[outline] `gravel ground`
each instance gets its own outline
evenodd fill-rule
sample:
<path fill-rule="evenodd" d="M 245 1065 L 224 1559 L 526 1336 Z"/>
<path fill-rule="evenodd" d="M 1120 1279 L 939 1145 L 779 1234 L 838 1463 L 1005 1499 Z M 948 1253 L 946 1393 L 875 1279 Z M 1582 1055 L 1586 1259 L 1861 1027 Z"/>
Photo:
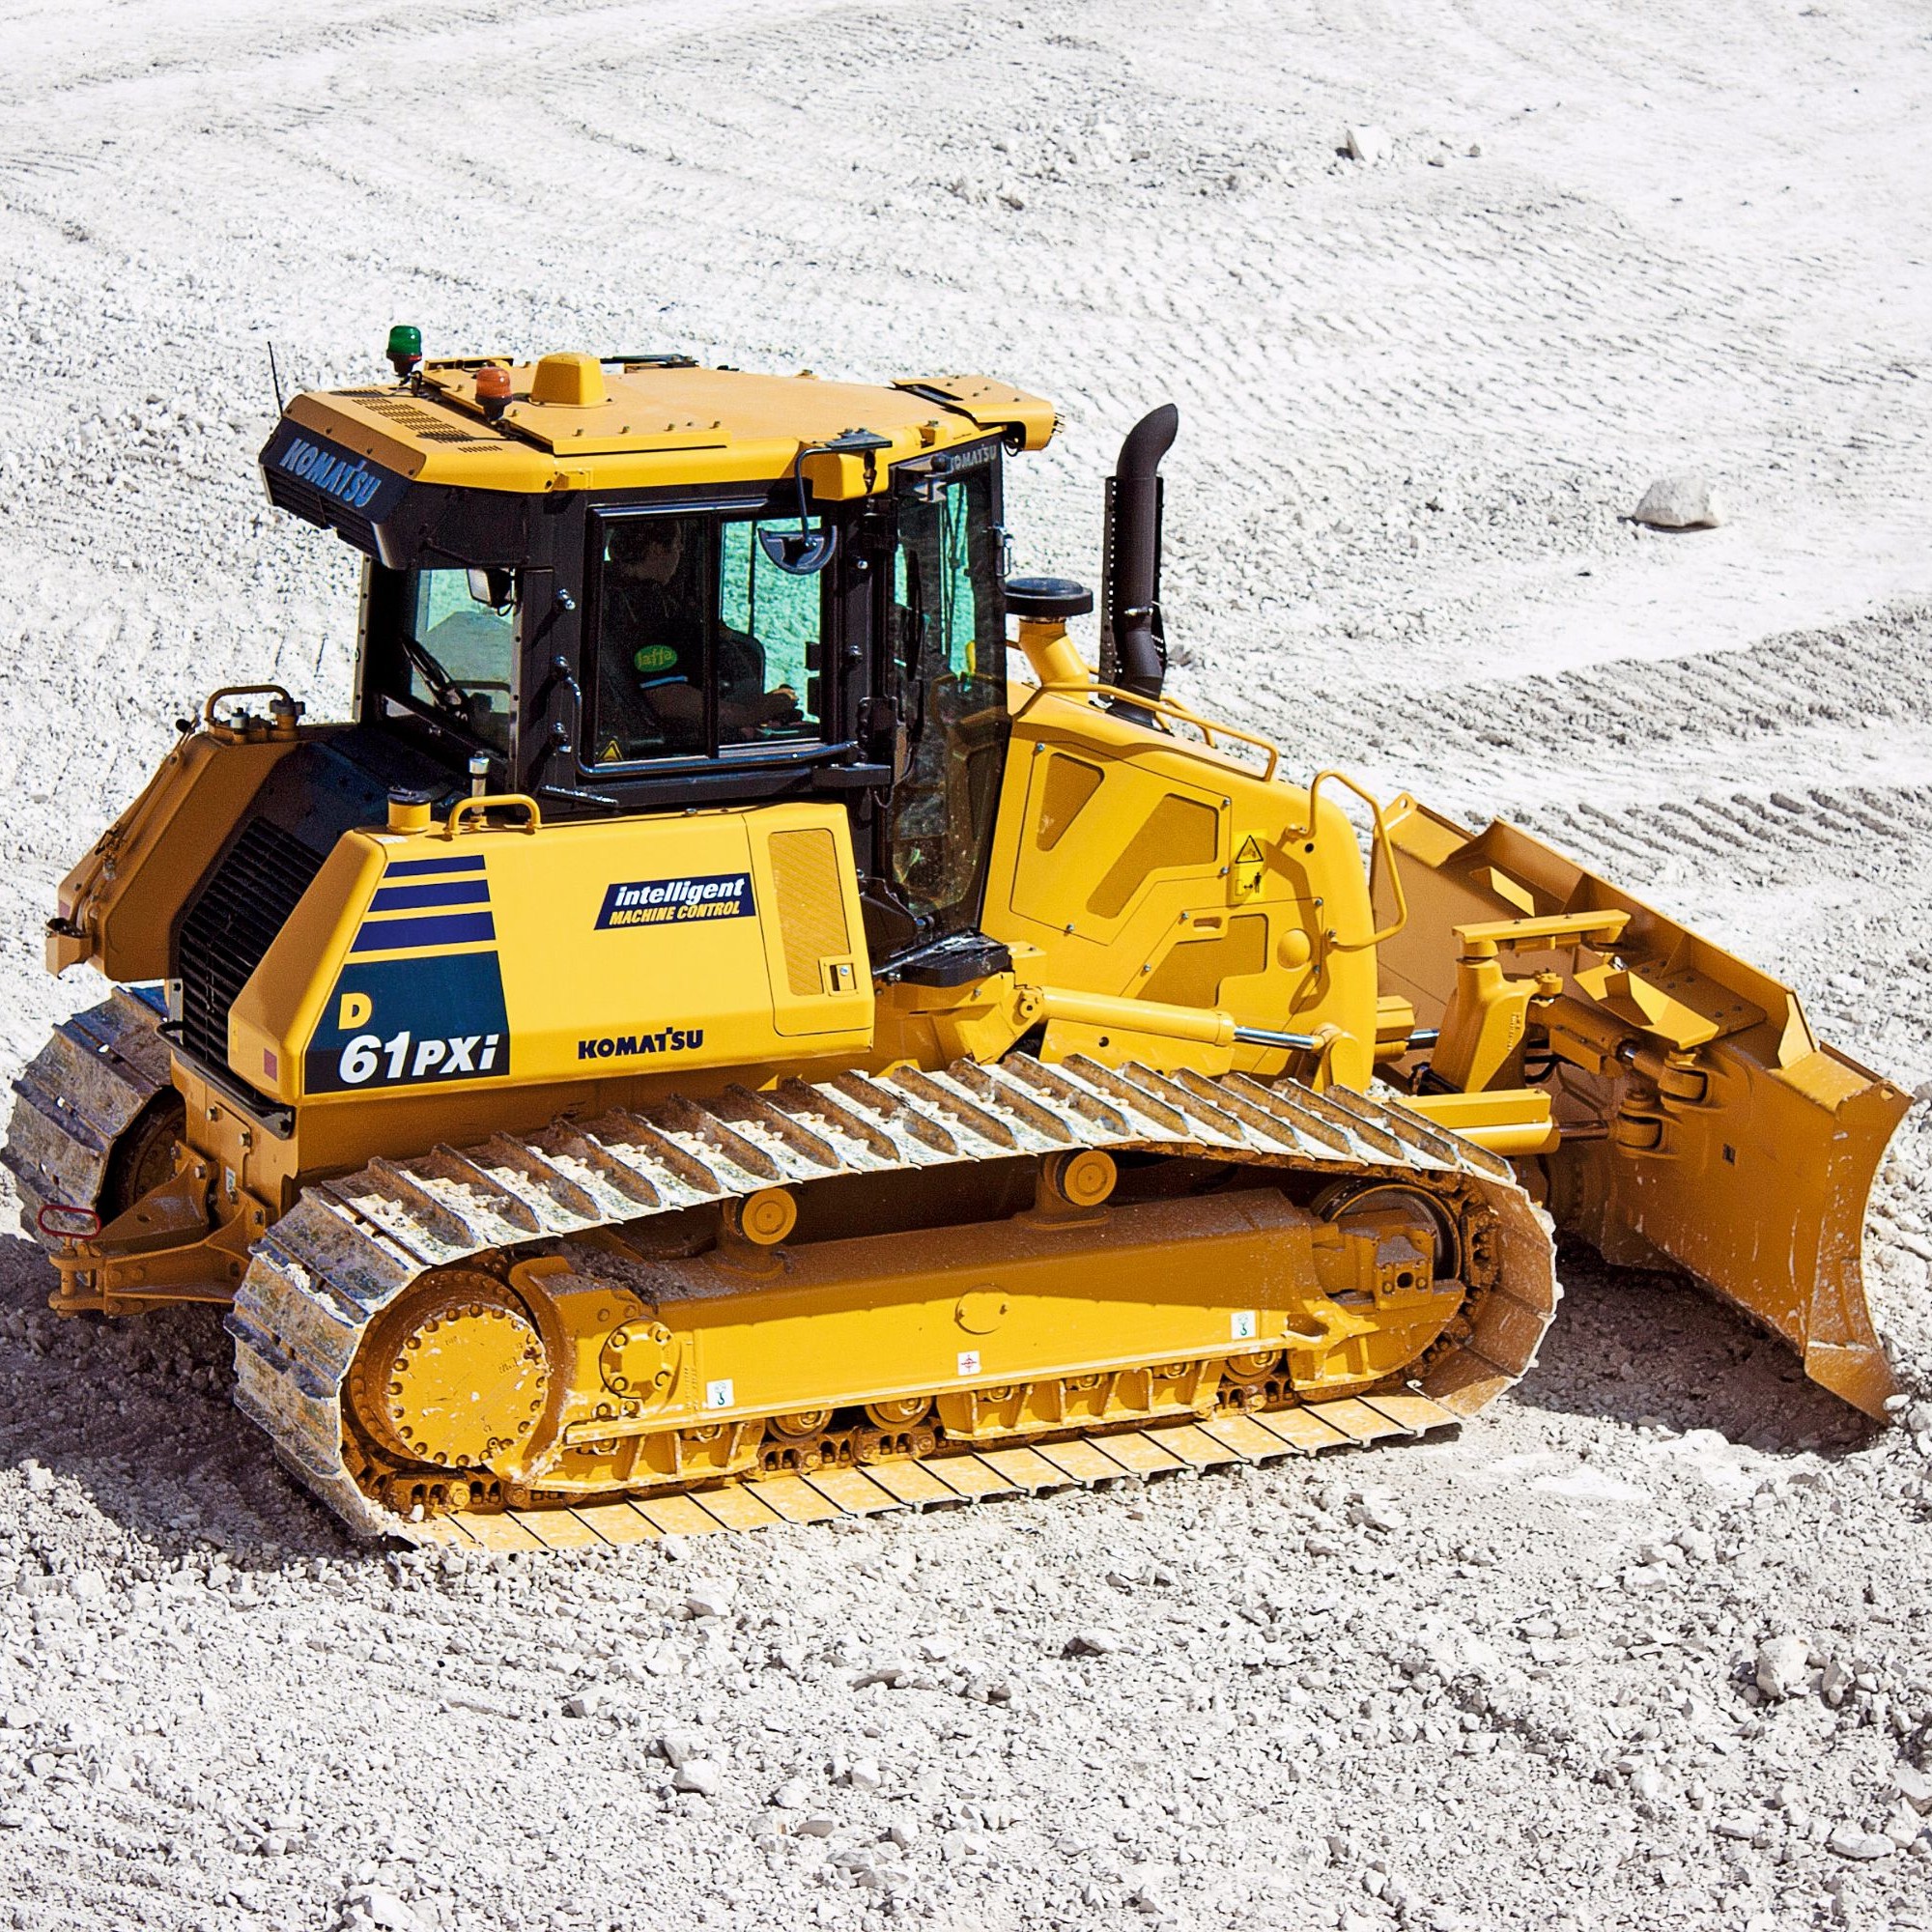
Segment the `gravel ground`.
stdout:
<path fill-rule="evenodd" d="M 1932 272 L 1921 160 L 1932 43 L 1916 3 L 1337 0 L 1337 4 L 614 4 L 38 6 L 0 6 L 0 555 L 5 562 L 0 1074 L 99 985 L 37 971 L 50 888 L 215 682 L 270 674 L 339 713 L 354 642 L 351 558 L 262 504 L 251 463 L 272 416 L 266 346 L 298 384 L 367 379 L 390 320 L 418 320 L 433 350 L 675 347 L 742 365 L 873 376 L 980 366 L 1056 396 L 1065 437 L 1014 476 L 1020 568 L 1095 569 L 1098 476 L 1132 419 L 1174 398 L 1169 591 L 1180 693 L 1460 814 L 1509 813 L 1796 983 L 1833 1040 L 1910 1086 L 1932 1079 Z M 1868 1233 L 1874 1304 L 1917 1406 L 1873 1434 L 1703 1296 L 1567 1256 L 1565 1307 L 1536 1373 L 1454 1442 L 952 1513 L 533 1560 L 400 1556 L 355 1548 L 276 1472 L 228 1403 L 225 1343 L 212 1315 L 56 1324 L 37 1252 L 0 1236 L 0 1921 L 30 1928 L 958 1928 L 1932 1927 L 1932 1121 L 1916 1108 L 1886 1163 Z M 1624 521 L 1654 477 L 1689 469 L 1723 490 L 1722 527 L 1670 536 Z"/>

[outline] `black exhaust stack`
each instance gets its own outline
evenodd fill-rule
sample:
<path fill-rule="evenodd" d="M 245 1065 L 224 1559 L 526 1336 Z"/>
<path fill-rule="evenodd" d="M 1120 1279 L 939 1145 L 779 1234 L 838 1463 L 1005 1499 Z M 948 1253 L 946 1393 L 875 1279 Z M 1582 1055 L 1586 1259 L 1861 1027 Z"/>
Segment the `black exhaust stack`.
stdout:
<path fill-rule="evenodd" d="M 1146 415 L 1124 439 L 1114 474 L 1106 484 L 1102 563 L 1101 680 L 1139 696 L 1157 698 L 1162 693 L 1167 660 L 1159 595 L 1163 489 L 1157 468 L 1178 435 L 1179 411 L 1169 403 Z M 1152 725 L 1154 714 L 1118 700 L 1115 709 L 1138 723 Z"/>

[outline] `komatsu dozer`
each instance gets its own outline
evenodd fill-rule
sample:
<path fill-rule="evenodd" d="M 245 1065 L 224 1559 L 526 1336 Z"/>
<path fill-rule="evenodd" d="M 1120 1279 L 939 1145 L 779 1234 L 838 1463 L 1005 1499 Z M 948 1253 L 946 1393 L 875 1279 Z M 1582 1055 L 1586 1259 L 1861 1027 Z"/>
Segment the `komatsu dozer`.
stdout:
<path fill-rule="evenodd" d="M 821 1518 L 1302 1453 L 1455 1425 L 1524 1373 L 1557 1304 L 1552 1224 L 1617 1263 L 1690 1273 L 1789 1341 L 1814 1378 L 1875 1417 L 1893 1387 L 1862 1298 L 1861 1230 L 1870 1179 L 1906 1096 L 1815 1038 L 1793 992 L 1507 823 L 1471 833 L 1407 797 L 1380 803 L 1342 772 L 1292 773 L 1275 748 L 1166 695 L 1158 469 L 1178 418 L 1158 409 L 1128 435 L 1106 493 L 1096 665 L 1067 633 L 1095 598 L 1074 582 L 1009 574 L 1004 467 L 1055 433 L 1050 405 L 995 380 L 947 375 L 866 386 L 702 367 L 679 355 L 429 360 L 410 328 L 391 335 L 395 381 L 293 399 L 260 456 L 270 499 L 362 554 L 354 720 L 319 724 L 281 687 L 216 690 L 136 799 L 63 883 L 45 945 L 52 971 L 92 964 L 117 990 L 63 1026 L 21 1077 L 5 1156 L 68 1313 L 133 1314 L 185 1301 L 225 1307 L 240 1405 L 298 1478 L 357 1532 L 520 1548 Z"/>

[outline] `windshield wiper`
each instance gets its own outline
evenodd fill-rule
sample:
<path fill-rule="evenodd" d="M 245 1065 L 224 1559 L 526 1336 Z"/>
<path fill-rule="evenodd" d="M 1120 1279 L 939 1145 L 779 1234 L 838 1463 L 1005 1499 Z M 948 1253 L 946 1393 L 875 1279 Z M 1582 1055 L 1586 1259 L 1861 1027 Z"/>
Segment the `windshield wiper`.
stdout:
<path fill-rule="evenodd" d="M 454 715 L 467 711 L 467 694 L 450 675 L 445 668 L 422 643 L 408 633 L 404 633 L 401 639 L 406 656 L 430 687 L 438 705 Z"/>

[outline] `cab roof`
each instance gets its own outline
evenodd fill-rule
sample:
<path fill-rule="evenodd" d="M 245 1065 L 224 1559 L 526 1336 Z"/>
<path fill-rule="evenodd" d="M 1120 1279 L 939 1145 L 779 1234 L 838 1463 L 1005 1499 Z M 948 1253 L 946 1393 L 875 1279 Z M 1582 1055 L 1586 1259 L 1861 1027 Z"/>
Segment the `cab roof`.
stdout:
<path fill-rule="evenodd" d="M 879 385 L 821 382 L 806 371 L 788 378 L 702 366 L 683 356 L 612 356 L 558 353 L 526 364 L 500 356 L 424 362 L 418 383 L 301 394 L 290 402 L 285 416 L 340 450 L 414 483 L 521 493 L 779 479 L 790 474 L 801 459 L 815 497 L 848 497 L 886 488 L 892 467 L 1000 432 L 1016 447 L 1042 448 L 1058 426 L 1051 404 L 1009 384 L 971 374 L 915 378 Z M 477 374 L 484 368 L 507 368 L 511 399 L 494 423 L 477 400 Z M 855 430 L 879 440 L 845 451 L 812 452 Z"/>

